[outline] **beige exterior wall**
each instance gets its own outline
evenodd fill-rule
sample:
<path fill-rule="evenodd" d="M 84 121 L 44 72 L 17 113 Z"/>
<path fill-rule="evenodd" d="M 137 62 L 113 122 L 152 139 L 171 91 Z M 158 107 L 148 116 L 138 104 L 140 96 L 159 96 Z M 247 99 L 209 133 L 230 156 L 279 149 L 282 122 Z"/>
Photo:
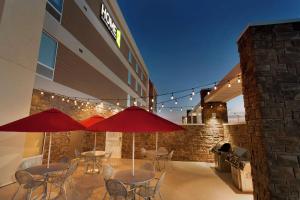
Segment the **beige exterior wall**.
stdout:
<path fill-rule="evenodd" d="M 37 60 L 39 46 L 45 10 L 45 0 L 41 1 L 31 0 L 22 1 L 16 0 L 5 1 L 1 18 L 0 29 L 0 89 L 1 93 L 0 116 L 0 124 L 4 124 L 25 116 L 29 115 L 33 87 Z M 22 160 L 23 156 L 25 133 L 0 133 L 0 186 L 7 184 L 14 181 L 14 173 Z"/>

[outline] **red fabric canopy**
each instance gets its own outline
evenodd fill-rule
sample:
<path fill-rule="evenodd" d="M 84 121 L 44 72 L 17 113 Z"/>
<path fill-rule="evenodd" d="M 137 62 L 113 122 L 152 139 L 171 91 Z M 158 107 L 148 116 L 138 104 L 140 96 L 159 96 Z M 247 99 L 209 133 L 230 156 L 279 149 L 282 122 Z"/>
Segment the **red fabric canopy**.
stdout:
<path fill-rule="evenodd" d="M 167 132 L 171 131 L 184 130 L 184 128 L 178 125 L 156 115 L 141 108 L 134 106 L 132 106 L 119 113 L 108 118 L 89 127 L 88 130 L 93 131 L 100 131 L 123 132 Z"/>
<path fill-rule="evenodd" d="M 80 121 L 81 124 L 86 127 L 89 127 L 105 119 L 104 117 L 98 115 L 94 115 L 94 116 L 88 118 L 84 120 Z"/>
<path fill-rule="evenodd" d="M 48 110 L 34 114 L 29 116 L 15 121 L 2 126 L 0 126 L 0 131 L 21 132 L 59 132 L 68 131 L 81 130 L 85 130 L 85 127 L 78 122 L 76 121 L 66 114 L 56 109 L 50 109 Z"/>

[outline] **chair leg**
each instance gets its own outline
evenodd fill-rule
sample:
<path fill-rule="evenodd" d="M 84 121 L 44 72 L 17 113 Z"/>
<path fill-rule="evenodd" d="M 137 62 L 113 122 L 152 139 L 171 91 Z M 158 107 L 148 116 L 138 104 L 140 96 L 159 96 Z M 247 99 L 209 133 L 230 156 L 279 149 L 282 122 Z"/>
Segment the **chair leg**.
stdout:
<path fill-rule="evenodd" d="M 12 200 L 15 200 L 18 193 L 20 189 L 21 185 L 20 185 L 17 190 L 14 194 Z"/>
<path fill-rule="evenodd" d="M 105 200 L 107 195 L 107 192 L 105 192 L 105 193 L 102 200 Z"/>
<path fill-rule="evenodd" d="M 158 192 L 160 199 L 163 200 L 163 199 L 160 192 Z"/>

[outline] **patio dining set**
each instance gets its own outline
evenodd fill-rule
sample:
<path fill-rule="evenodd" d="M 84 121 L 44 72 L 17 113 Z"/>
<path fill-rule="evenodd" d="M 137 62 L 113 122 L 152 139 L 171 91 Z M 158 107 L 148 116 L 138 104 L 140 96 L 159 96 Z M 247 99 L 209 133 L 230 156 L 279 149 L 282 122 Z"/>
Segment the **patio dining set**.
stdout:
<path fill-rule="evenodd" d="M 20 169 L 15 173 L 15 177 L 20 186 L 13 199 L 15 199 L 20 188 L 27 190 L 26 199 L 31 199 L 32 192 L 39 188 L 43 188 L 42 199 L 50 198 L 51 194 L 51 188 L 55 187 L 59 188 L 59 195 L 62 193 L 67 200 L 66 188 L 66 184 L 72 185 L 72 175 L 76 170 L 80 161 L 84 161 L 86 174 L 96 174 L 101 172 L 104 178 L 105 186 L 110 199 L 135 199 L 135 196 L 139 196 L 145 199 L 153 199 L 158 193 L 161 199 L 159 191 L 161 183 L 165 176 L 166 163 L 172 159 L 174 151 L 169 152 L 165 147 L 158 148 L 158 132 L 165 133 L 175 131 L 184 130 L 182 127 L 145 110 L 136 106 L 132 106 L 106 119 L 102 118 L 92 118 L 86 121 L 78 122 L 59 110 L 53 109 L 47 110 L 9 123 L 0 127 L 0 131 L 13 132 L 50 132 L 47 163 L 25 169 Z M 52 136 L 52 132 L 57 132 L 84 130 L 91 132 L 121 132 L 125 134 L 132 134 L 132 169 L 115 172 L 109 162 L 112 152 L 96 151 L 96 133 L 95 138 L 94 147 L 92 151 L 84 152 L 75 151 L 75 159 L 71 159 L 64 157 L 57 163 L 50 163 Z M 144 159 L 151 160 L 139 169 L 135 168 L 135 132 L 156 133 L 156 150 L 151 150 L 141 149 L 141 153 Z M 157 171 L 161 172 L 160 177 L 154 177 Z M 156 185 L 151 184 L 152 180 L 156 180 Z M 43 155 L 45 153 L 43 147 Z"/>

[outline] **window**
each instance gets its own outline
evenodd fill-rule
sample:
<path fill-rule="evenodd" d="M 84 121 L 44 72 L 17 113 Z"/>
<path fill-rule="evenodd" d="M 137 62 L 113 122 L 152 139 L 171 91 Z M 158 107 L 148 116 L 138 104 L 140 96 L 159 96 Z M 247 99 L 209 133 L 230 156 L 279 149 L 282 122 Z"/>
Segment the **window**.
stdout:
<path fill-rule="evenodd" d="M 129 63 L 132 63 L 132 55 L 130 50 L 128 53 L 128 59 Z"/>
<path fill-rule="evenodd" d="M 128 84 L 131 85 L 131 74 L 129 70 L 128 73 Z"/>
<path fill-rule="evenodd" d="M 60 22 L 61 20 L 62 13 L 63 9 L 63 0 L 48 0 L 46 7 L 46 9 L 56 20 Z"/>
<path fill-rule="evenodd" d="M 38 60 L 37 73 L 48 78 L 53 79 L 53 74 L 55 66 L 57 50 L 57 45 L 58 47 L 57 41 L 51 37 L 51 36 L 44 32 L 43 32 L 41 37 L 39 53 Z"/>
<path fill-rule="evenodd" d="M 141 80 L 143 81 L 144 80 L 144 76 L 142 72 L 141 74 Z"/>
<path fill-rule="evenodd" d="M 130 107 L 130 101 L 131 97 L 128 93 L 127 98 L 127 107 Z"/>
<path fill-rule="evenodd" d="M 136 73 L 139 73 L 139 65 L 140 64 L 136 63 L 135 68 Z"/>

